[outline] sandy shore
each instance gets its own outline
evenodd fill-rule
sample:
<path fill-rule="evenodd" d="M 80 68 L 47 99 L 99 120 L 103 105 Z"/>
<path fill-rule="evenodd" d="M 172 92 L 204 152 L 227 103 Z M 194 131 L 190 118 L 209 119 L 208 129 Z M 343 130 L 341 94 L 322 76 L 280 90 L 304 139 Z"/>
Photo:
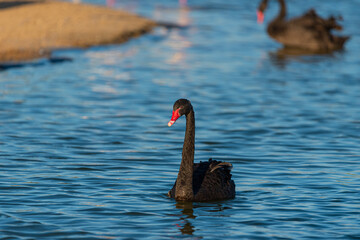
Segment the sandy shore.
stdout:
<path fill-rule="evenodd" d="M 0 8 L 0 62 L 19 61 L 27 60 L 47 56 L 55 49 L 78 47 L 86 47 L 107 44 L 124 42 L 130 38 L 138 36 L 151 30 L 157 24 L 153 21 L 124 11 L 110 9 L 105 7 L 82 4 L 76 4 L 65 2 L 47 1 L 28 4 L 24 4 L 13 7 Z"/>

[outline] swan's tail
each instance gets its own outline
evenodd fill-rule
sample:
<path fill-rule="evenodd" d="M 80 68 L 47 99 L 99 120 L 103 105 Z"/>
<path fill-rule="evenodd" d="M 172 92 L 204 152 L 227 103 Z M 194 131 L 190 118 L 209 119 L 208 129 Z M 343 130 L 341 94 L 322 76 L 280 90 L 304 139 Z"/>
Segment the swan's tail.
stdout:
<path fill-rule="evenodd" d="M 335 36 L 333 37 L 334 41 L 335 49 L 342 49 L 344 44 L 345 44 L 345 42 L 351 37 L 347 36 Z"/>

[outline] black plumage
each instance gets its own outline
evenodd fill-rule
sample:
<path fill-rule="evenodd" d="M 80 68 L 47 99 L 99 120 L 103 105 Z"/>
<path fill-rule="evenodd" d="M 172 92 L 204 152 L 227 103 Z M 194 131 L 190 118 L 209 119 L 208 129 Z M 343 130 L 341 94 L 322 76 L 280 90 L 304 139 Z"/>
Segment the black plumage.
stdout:
<path fill-rule="evenodd" d="M 316 52 L 327 52 L 335 50 L 342 49 L 345 43 L 350 38 L 347 36 L 337 36 L 331 33 L 332 30 L 342 30 L 342 26 L 338 23 L 336 18 L 332 16 L 326 19 L 319 16 L 314 9 L 311 9 L 302 16 L 288 20 L 286 20 L 286 9 L 285 0 L 278 0 L 280 7 L 279 14 L 268 24 L 267 31 L 270 37 L 281 43 L 286 47 L 299 48 Z M 263 0 L 258 7 L 258 18 L 263 15 L 267 7 L 268 0 Z"/>
<path fill-rule="evenodd" d="M 235 197 L 235 184 L 231 177 L 232 164 L 211 159 L 206 162 L 194 163 L 195 131 L 195 118 L 193 108 L 189 100 L 184 99 L 180 99 L 174 103 L 173 116 L 169 123 L 169 127 L 175 122 L 177 118 L 183 115 L 186 115 L 186 129 L 181 164 L 177 179 L 173 187 L 168 193 L 169 197 L 182 201 L 208 201 L 230 199 Z"/>

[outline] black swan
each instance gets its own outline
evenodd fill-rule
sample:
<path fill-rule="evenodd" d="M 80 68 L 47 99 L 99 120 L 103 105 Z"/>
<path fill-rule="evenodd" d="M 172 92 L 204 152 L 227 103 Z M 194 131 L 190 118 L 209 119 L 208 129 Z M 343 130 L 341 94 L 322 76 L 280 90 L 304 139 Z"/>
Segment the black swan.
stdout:
<path fill-rule="evenodd" d="M 195 138 L 195 116 L 193 108 L 190 101 L 186 99 L 179 99 L 174 103 L 172 117 L 168 124 L 169 127 L 174 124 L 177 119 L 183 115 L 186 115 L 186 127 L 185 136 L 182 154 L 182 159 L 177 179 L 172 189 L 168 193 L 169 197 L 173 198 L 179 201 L 206 201 L 230 199 L 235 197 L 235 184 L 231 177 L 230 172 L 232 168 L 232 164 L 225 162 L 218 161 L 210 159 L 206 162 L 202 162 L 194 164 Z"/>
<path fill-rule="evenodd" d="M 331 33 L 331 29 L 342 30 L 342 26 L 337 23 L 336 18 L 332 16 L 327 19 L 322 18 L 312 9 L 305 13 L 303 16 L 289 20 L 286 20 L 286 8 L 284 0 L 277 0 L 280 4 L 280 10 L 278 16 L 273 19 L 269 24 L 267 28 L 267 32 L 272 38 L 281 43 L 286 47 L 291 47 L 304 49 L 317 52 L 327 52 L 335 50 L 342 49 L 344 44 L 349 38 L 348 36 L 336 36 Z M 267 7 L 268 0 L 263 0 L 258 7 L 257 14 L 258 22 L 262 23 L 264 18 L 264 13 Z"/>

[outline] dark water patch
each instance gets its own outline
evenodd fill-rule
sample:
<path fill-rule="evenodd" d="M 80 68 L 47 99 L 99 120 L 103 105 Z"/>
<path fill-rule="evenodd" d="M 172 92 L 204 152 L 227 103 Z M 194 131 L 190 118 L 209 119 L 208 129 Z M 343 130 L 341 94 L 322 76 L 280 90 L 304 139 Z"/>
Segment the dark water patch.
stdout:
<path fill-rule="evenodd" d="M 61 168 L 62 170 L 67 171 L 105 171 L 102 169 L 87 167 L 68 167 L 66 168 Z"/>
<path fill-rule="evenodd" d="M 21 185 L 9 185 L 7 186 L 0 186 L 0 190 L 9 191 L 9 190 L 14 191 L 29 190 L 32 188 L 27 186 Z"/>
<path fill-rule="evenodd" d="M 44 162 L 40 159 L 36 159 L 20 158 L 13 158 L 13 156 L 7 155 L 9 158 L 10 156 L 12 161 L 27 162 Z"/>
<path fill-rule="evenodd" d="M 4 1 L 0 3 L 0 9 L 11 8 L 11 7 L 15 7 L 27 4 L 31 4 L 35 3 L 44 2 L 40 0 L 35 0 L 33 1 L 10 1 L 12 2 L 8 1 Z"/>
<path fill-rule="evenodd" d="M 43 67 L 48 64 L 57 64 L 66 62 L 70 62 L 74 61 L 70 58 L 68 57 L 49 57 L 51 58 L 25 62 L 14 62 L 4 63 L 0 63 L 0 71 L 4 71 L 16 68 L 33 67 Z M 4 2 L 0 3 L 0 7 L 1 9 L 1 4 L 4 4 L 2 3 Z M 31 3 L 31 1 L 28 2 Z"/>
<path fill-rule="evenodd" d="M 86 149 L 82 150 L 84 151 L 73 151 L 73 154 L 80 155 L 100 155 L 104 153 L 100 151 L 89 151 Z"/>

